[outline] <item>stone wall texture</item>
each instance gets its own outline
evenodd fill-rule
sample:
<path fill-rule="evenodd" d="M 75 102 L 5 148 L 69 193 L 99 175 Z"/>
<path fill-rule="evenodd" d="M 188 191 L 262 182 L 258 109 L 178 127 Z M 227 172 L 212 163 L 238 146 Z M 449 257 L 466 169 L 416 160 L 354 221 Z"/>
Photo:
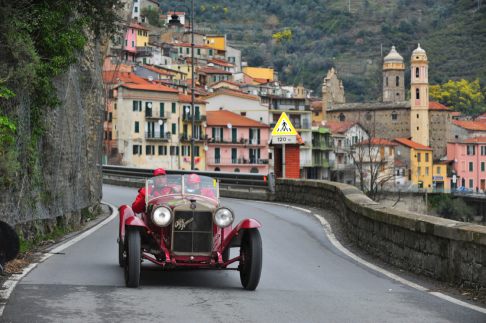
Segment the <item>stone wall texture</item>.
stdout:
<path fill-rule="evenodd" d="M 486 288 L 486 227 L 429 216 L 400 211 L 386 207 L 371 200 L 355 187 L 341 183 L 322 181 L 279 179 L 276 183 L 276 191 L 275 200 L 317 207 L 333 211 L 340 218 L 348 238 L 365 251 L 385 262 L 406 270 L 460 286 L 474 288 Z"/>
<path fill-rule="evenodd" d="M 33 231 L 29 227 L 36 226 L 44 226 L 48 232 L 50 227 L 61 224 L 75 225 L 81 221 L 84 213 L 92 211 L 99 204 L 101 196 L 102 178 L 100 163 L 104 101 L 101 74 L 102 56 L 98 47 L 91 45 L 79 56 L 78 63 L 71 66 L 68 71 L 54 81 L 58 96 L 62 104 L 55 108 L 47 109 L 45 120 L 46 129 L 36 152 L 40 159 L 39 179 L 40 183 L 35 184 L 31 174 L 27 174 L 24 167 L 18 174 L 18 183 L 7 192 L 0 192 L 0 219 L 22 230 Z M 19 118 L 22 118 L 22 103 L 19 109 Z M 23 98 L 23 104 L 28 106 L 28 98 Z"/>

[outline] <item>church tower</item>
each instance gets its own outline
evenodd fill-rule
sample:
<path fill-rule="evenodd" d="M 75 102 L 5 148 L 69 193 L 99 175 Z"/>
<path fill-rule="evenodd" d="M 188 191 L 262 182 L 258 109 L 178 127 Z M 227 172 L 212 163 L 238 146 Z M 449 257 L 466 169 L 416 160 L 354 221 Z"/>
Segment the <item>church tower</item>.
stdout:
<path fill-rule="evenodd" d="M 410 118 L 411 140 L 426 146 L 429 146 L 429 110 L 428 75 L 428 61 L 426 53 L 419 45 L 413 52 L 411 58 L 411 105 Z"/>
<path fill-rule="evenodd" d="M 338 74 L 336 70 L 332 67 L 328 72 L 326 77 L 324 78 L 322 86 L 322 108 L 323 116 L 324 120 L 328 120 L 326 114 L 328 109 L 331 108 L 334 103 L 340 104 L 345 102 L 345 96 L 344 87 L 342 81 L 338 78 Z"/>
<path fill-rule="evenodd" d="M 384 59 L 383 68 L 383 102 L 396 102 L 405 101 L 404 73 L 405 67 L 403 57 L 396 51 L 395 46 L 393 46 L 389 53 Z"/>

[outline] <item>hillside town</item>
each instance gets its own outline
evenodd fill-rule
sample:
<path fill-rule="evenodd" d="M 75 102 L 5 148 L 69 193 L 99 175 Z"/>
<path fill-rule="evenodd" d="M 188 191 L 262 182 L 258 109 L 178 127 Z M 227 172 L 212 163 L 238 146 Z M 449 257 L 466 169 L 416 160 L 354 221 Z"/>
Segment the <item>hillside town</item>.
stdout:
<path fill-rule="evenodd" d="M 143 168 L 161 167 L 174 170 L 197 170 L 273 174 L 277 177 L 331 180 L 355 185 L 366 191 L 382 189 L 407 191 L 420 190 L 443 192 L 454 190 L 486 192 L 486 115 L 472 120 L 444 105 L 429 99 L 429 63 L 426 52 L 419 43 L 413 53 L 402 53 L 409 59 L 404 59 L 394 46 L 383 59 L 382 79 L 383 95 L 372 102 L 346 103 L 345 89 L 336 69 L 315 72 L 323 74 L 322 93 L 314 93 L 300 84 L 282 84 L 272 67 L 248 66 L 238 48 L 232 46 L 225 35 L 202 32 L 192 25 L 188 13 L 183 11 L 161 12 L 157 1 L 135 0 L 129 9 L 132 13 L 122 33 L 112 39 L 103 70 L 106 98 L 104 130 L 104 163 Z M 284 111 L 299 135 L 297 143 L 288 146 L 284 155 L 281 146 L 270 141 L 272 130 Z M 164 27 L 152 26 L 144 13 L 156 10 Z M 404 79 L 407 65 L 411 73 L 409 86 Z"/>

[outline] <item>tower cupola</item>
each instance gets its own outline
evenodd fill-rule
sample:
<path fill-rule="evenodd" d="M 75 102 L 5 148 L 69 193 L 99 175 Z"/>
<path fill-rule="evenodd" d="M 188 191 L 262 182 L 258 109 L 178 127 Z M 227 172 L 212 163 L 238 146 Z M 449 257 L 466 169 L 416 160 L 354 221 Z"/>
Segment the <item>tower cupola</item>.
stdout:
<path fill-rule="evenodd" d="M 405 66 L 403 58 L 396 50 L 393 45 L 388 55 L 384 57 L 383 68 L 383 102 L 399 102 L 405 100 L 404 75 Z"/>

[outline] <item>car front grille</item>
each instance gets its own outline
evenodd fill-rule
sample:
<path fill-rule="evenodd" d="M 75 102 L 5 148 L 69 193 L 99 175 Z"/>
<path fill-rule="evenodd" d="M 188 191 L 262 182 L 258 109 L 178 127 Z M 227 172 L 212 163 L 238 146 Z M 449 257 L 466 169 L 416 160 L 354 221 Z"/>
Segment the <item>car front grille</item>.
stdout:
<path fill-rule="evenodd" d="M 212 248 L 212 212 L 184 211 L 176 211 L 174 215 L 172 245 L 172 251 L 181 254 L 206 254 L 211 252 Z"/>

